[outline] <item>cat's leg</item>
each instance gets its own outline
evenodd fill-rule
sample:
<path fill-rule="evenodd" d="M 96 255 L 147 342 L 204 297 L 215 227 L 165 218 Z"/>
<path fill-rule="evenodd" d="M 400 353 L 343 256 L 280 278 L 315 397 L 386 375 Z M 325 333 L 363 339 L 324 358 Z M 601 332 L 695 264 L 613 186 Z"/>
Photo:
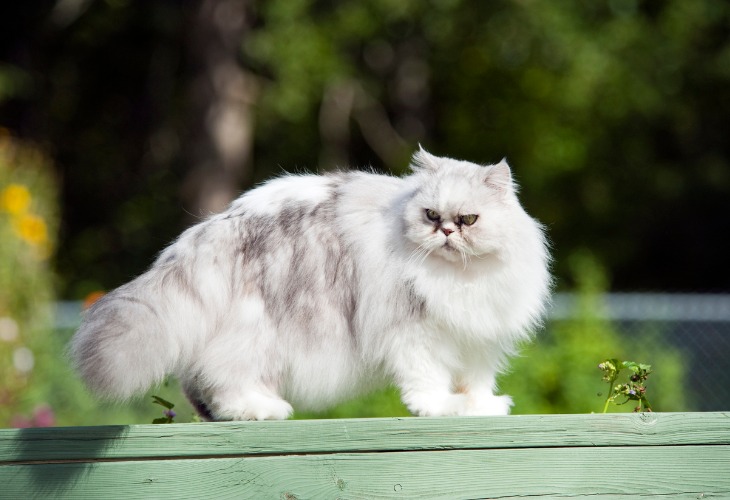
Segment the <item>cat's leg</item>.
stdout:
<path fill-rule="evenodd" d="M 433 380 L 434 384 L 426 383 L 422 379 L 418 381 L 408 380 L 403 380 L 399 383 L 402 401 L 413 414 L 419 416 L 455 416 L 464 414 L 466 410 L 467 400 L 464 394 L 455 394 L 448 390 L 448 385 L 441 384 L 440 381 Z"/>
<path fill-rule="evenodd" d="M 391 366 L 394 376 L 395 383 L 400 390 L 402 401 L 415 416 L 454 416 L 463 414 L 466 410 L 468 402 L 467 395 L 454 393 L 452 389 L 452 377 L 443 360 L 443 351 L 435 350 L 423 342 L 413 342 L 396 347 L 392 353 Z"/>
<path fill-rule="evenodd" d="M 403 402 L 415 414 L 421 416 L 473 416 L 508 415 L 513 403 L 508 395 L 496 395 L 496 376 L 501 365 L 501 351 L 498 346 L 491 346 L 487 352 L 476 349 L 468 353 L 459 352 L 447 342 L 439 342 L 437 337 L 426 334 L 412 337 L 409 342 L 396 346 L 395 380 L 400 389 Z"/>
<path fill-rule="evenodd" d="M 215 418 L 210 411 L 209 406 L 208 399 L 203 392 L 198 377 L 194 376 L 185 379 L 186 374 L 183 374 L 178 376 L 181 383 L 183 392 L 201 419 L 205 421 L 213 421 Z"/>
<path fill-rule="evenodd" d="M 253 383 L 249 380 L 242 379 L 237 382 L 231 380 L 225 385 L 218 384 L 211 386 L 207 384 L 201 385 L 202 380 L 210 380 L 209 376 L 202 375 L 183 381 L 183 389 L 190 402 L 197 411 L 201 418 L 208 421 L 255 420 L 268 420 L 287 419 L 293 412 L 292 406 L 263 384 L 259 383 Z"/>
<path fill-rule="evenodd" d="M 455 382 L 455 391 L 464 394 L 468 400 L 462 416 L 473 416 L 508 415 L 513 404 L 511 397 L 506 395 L 495 395 L 497 370 L 495 364 L 483 359 L 482 363 L 476 363 L 467 371 L 458 377 Z"/>
<path fill-rule="evenodd" d="M 218 390 L 211 396 L 210 411 L 215 420 L 280 420 L 288 418 L 293 412 L 292 405 L 264 387 L 260 386 L 243 389 L 238 387 L 227 390 Z"/>
<path fill-rule="evenodd" d="M 486 376 L 460 380 L 453 384 L 451 374 L 444 370 L 425 374 L 412 371 L 409 376 L 402 371 L 398 383 L 403 401 L 412 413 L 419 416 L 477 416 L 508 415 L 513 404 L 511 397 L 507 395 L 494 395 L 495 386 L 493 377 Z"/>
<path fill-rule="evenodd" d="M 479 416 L 508 415 L 513 404 L 512 398 L 507 395 L 495 395 L 486 387 L 472 386 L 466 394 L 468 402 L 465 411 L 460 415 L 469 416 Z"/>
<path fill-rule="evenodd" d="M 282 366 L 281 357 L 276 348 L 277 332 L 266 320 L 260 308 L 253 307 L 250 299 L 238 308 L 246 314 L 229 315 L 227 324 L 223 323 L 216 335 L 207 344 L 197 359 L 197 364 L 191 368 L 191 372 L 197 374 L 191 380 L 194 387 L 185 391 L 199 395 L 202 400 L 200 405 L 212 420 L 254 420 L 287 419 L 293 412 L 292 406 L 279 395 Z"/>

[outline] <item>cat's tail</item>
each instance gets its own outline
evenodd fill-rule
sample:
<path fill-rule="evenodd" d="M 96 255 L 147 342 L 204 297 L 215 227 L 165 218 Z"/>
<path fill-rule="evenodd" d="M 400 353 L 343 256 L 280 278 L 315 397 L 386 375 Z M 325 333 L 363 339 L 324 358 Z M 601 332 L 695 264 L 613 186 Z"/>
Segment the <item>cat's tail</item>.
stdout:
<path fill-rule="evenodd" d="M 154 269 L 102 297 L 85 313 L 82 323 L 71 342 L 69 351 L 78 372 L 92 391 L 102 398 L 116 400 L 123 400 L 146 390 L 153 385 L 162 382 L 165 376 L 189 361 L 194 351 L 199 348 L 203 334 L 201 305 L 187 295 L 178 291 L 178 286 L 166 285 L 164 277 L 160 280 L 159 271 Z"/>

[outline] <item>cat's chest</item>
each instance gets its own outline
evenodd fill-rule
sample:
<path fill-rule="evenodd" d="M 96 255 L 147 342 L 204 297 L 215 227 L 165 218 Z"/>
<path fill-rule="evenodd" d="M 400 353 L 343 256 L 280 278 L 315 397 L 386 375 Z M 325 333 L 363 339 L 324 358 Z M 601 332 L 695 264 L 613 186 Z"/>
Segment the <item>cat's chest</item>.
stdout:
<path fill-rule="evenodd" d="M 499 291 L 486 281 L 477 279 L 470 280 L 434 279 L 430 277 L 425 277 L 416 282 L 416 292 L 423 300 L 424 319 L 444 328 L 464 330 L 475 334 L 488 333 L 501 328 L 505 322 L 509 321 L 510 310 L 509 305 L 509 292 L 503 289 Z"/>

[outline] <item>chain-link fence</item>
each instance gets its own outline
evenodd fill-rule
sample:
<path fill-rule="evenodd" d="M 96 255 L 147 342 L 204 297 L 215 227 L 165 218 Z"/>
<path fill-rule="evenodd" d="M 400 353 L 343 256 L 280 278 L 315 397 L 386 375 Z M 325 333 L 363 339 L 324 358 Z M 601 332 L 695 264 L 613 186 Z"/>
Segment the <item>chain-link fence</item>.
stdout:
<path fill-rule="evenodd" d="M 730 409 L 730 295 L 617 293 L 603 296 L 598 302 L 599 307 L 592 313 L 608 322 L 615 331 L 632 346 L 630 355 L 652 359 L 658 351 L 666 352 L 670 350 L 678 355 L 671 359 L 676 363 L 681 363 L 682 377 L 682 398 L 675 410 L 688 411 L 717 411 Z M 551 315 L 551 321 L 563 321 L 575 319 L 577 312 L 577 297 L 570 294 L 556 294 Z M 666 365 L 654 367 L 656 377 L 662 377 L 662 372 L 678 368 Z M 632 359 L 641 363 L 645 359 Z"/>

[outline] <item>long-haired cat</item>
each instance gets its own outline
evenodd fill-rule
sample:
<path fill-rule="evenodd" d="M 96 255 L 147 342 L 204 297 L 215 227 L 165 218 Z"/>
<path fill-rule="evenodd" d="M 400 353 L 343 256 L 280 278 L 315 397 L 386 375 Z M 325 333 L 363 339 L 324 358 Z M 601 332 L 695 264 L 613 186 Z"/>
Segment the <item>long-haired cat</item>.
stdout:
<path fill-rule="evenodd" d="M 285 419 L 294 409 L 321 409 L 384 383 L 396 384 L 409 411 L 421 416 L 508 414 L 512 402 L 508 395 L 495 395 L 495 375 L 504 368 L 506 359 L 540 322 L 550 289 L 549 256 L 542 228 L 520 206 L 507 162 L 486 166 L 434 156 L 421 149 L 413 156 L 411 175 L 401 178 L 361 172 L 285 176 L 270 181 L 236 199 L 229 209 L 188 229 L 161 253 L 149 271 L 105 296 L 88 310 L 71 344 L 71 353 L 82 376 L 96 394 L 122 400 L 146 389 L 171 373 L 179 378 L 188 398 L 205 418 L 213 420 Z"/>

